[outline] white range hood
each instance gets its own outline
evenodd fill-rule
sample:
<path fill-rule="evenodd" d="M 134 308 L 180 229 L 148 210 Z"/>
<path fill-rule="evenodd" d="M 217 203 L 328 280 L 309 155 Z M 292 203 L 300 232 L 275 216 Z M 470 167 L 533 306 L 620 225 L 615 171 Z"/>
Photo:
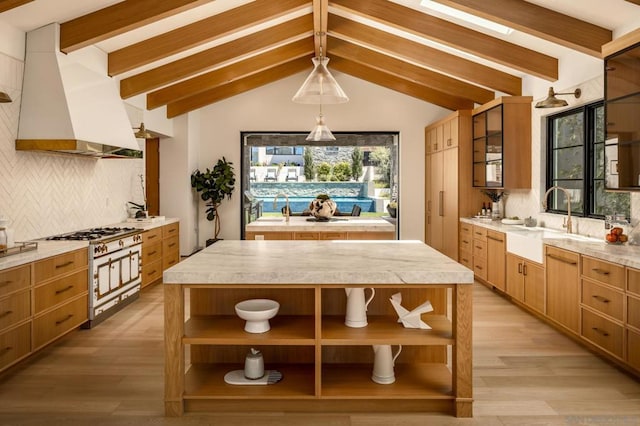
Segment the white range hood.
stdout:
<path fill-rule="evenodd" d="M 95 47 L 88 47 L 68 55 L 61 53 L 59 47 L 59 24 L 54 23 L 27 33 L 24 79 L 16 150 L 51 151 L 99 157 L 119 157 L 112 153 L 122 151 L 140 151 L 115 80 L 106 75 L 106 54 Z M 104 70 L 99 69 L 104 65 Z"/>

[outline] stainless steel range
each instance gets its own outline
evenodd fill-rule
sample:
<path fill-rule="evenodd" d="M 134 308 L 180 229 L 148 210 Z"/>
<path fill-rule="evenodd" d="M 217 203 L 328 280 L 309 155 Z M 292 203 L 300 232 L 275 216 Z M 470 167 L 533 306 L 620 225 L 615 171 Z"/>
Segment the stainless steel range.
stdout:
<path fill-rule="evenodd" d="M 141 258 L 142 230 L 128 227 L 95 228 L 50 237 L 46 240 L 89 240 L 89 322 L 83 327 L 91 328 L 133 301 L 138 297 L 141 286 Z"/>

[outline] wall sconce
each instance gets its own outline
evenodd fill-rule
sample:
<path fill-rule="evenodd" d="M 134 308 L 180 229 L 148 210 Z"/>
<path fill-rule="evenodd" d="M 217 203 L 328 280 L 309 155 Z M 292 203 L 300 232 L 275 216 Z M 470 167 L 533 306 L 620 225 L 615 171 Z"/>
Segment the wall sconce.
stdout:
<path fill-rule="evenodd" d="M 12 101 L 11 97 L 5 92 L 1 91 L 0 92 L 0 103 L 11 103 Z"/>
<path fill-rule="evenodd" d="M 146 130 L 143 122 L 142 121 L 140 127 L 133 127 L 134 130 L 138 130 L 134 133 L 135 138 L 147 139 L 155 137 Z"/>
<path fill-rule="evenodd" d="M 553 87 L 549 87 L 548 96 L 545 100 L 538 102 L 535 106 L 535 108 L 550 108 L 563 107 L 569 105 L 565 100 L 557 99 L 555 95 L 570 95 L 574 94 L 575 98 L 580 98 L 581 94 L 581 89 L 577 89 L 573 92 L 562 93 L 558 93 L 554 92 Z"/>

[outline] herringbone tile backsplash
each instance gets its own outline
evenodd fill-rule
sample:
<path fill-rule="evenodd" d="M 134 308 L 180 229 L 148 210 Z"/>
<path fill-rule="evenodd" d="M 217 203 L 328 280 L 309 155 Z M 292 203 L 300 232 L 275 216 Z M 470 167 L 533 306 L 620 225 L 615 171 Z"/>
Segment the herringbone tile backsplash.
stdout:
<path fill-rule="evenodd" d="M 23 71 L 23 62 L 0 53 L 0 90 L 7 92 L 14 99 L 12 103 L 0 104 L 0 215 L 9 218 L 17 241 L 23 241 L 75 230 L 121 222 L 127 218 L 126 201 L 142 202 L 142 192 L 139 175 L 144 173 L 143 159 L 102 159 L 98 160 L 80 157 L 15 151 L 15 140 L 17 136 Z"/>

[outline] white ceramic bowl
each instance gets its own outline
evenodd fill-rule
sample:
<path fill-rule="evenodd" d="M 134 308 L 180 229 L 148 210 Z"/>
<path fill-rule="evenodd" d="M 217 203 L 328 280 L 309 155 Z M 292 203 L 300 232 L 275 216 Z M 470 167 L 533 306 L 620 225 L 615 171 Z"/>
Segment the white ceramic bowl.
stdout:
<path fill-rule="evenodd" d="M 240 302 L 235 305 L 236 314 L 242 319 L 246 320 L 244 330 L 250 333 L 262 333 L 270 330 L 269 319 L 273 318 L 277 313 L 280 306 L 278 302 L 268 299 L 251 299 Z"/>

